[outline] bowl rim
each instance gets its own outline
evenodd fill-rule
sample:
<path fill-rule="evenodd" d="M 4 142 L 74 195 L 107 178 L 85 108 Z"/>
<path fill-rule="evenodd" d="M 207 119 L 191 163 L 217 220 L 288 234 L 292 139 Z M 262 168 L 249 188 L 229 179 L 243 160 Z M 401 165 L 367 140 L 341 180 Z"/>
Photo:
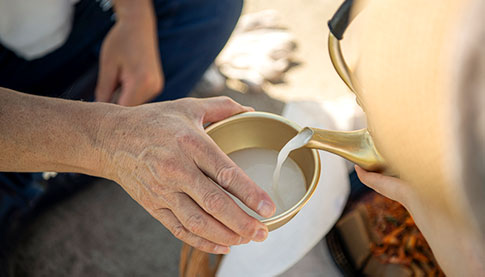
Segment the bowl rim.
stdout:
<path fill-rule="evenodd" d="M 299 212 L 307 203 L 315 192 L 321 173 L 321 161 L 317 149 L 309 149 L 312 153 L 315 168 L 313 176 L 309 186 L 306 192 L 300 200 L 290 208 L 280 214 L 260 220 L 264 224 L 270 227 L 282 222 L 285 223 Z M 294 122 L 279 115 L 266 112 L 255 111 L 253 112 L 246 112 L 235 115 L 215 123 L 208 125 L 205 129 L 207 134 L 223 127 L 227 123 L 235 121 L 243 121 L 256 118 L 264 118 L 278 121 L 294 129 L 298 132 L 304 129 Z M 281 226 L 276 226 L 275 229 Z"/>

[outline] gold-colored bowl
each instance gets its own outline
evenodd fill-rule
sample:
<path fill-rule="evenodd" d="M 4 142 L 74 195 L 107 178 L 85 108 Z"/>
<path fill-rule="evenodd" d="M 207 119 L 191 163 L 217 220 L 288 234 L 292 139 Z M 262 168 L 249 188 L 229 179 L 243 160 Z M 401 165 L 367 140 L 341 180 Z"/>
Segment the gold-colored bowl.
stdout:
<path fill-rule="evenodd" d="M 207 133 L 226 154 L 229 154 L 236 151 L 251 148 L 262 148 L 280 151 L 282 147 L 302 129 L 300 126 L 280 116 L 274 114 L 262 112 L 248 112 L 236 115 L 216 123 L 212 124 L 205 129 Z M 285 224 L 298 213 L 301 209 L 309 200 L 315 191 L 320 175 L 320 160 L 317 150 L 306 148 L 302 148 L 291 152 L 290 156 L 300 168 L 304 174 L 306 187 L 306 193 L 295 205 L 284 212 L 269 218 L 260 221 L 266 225 L 270 231 L 274 230 Z"/>

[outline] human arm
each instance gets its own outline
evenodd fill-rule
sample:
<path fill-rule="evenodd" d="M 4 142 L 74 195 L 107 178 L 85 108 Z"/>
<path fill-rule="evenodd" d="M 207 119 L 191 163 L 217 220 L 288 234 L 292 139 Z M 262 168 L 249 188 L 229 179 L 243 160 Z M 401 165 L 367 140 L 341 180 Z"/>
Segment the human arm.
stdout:
<path fill-rule="evenodd" d="M 152 99 L 162 91 L 164 79 L 160 58 L 156 30 L 156 21 L 151 0 L 134 1 L 130 0 L 117 0 L 113 2 L 116 15 L 116 22 L 103 41 L 99 62 L 100 66 L 96 94 L 97 101 L 106 102 L 117 101 L 119 105 L 132 106 L 142 104 Z M 114 99 L 114 93 L 120 87 L 119 99 Z"/>
<path fill-rule="evenodd" d="M 261 241 L 267 237 L 267 229 L 262 223 L 243 212 L 222 189 L 229 191 L 263 216 L 269 216 L 274 213 L 275 207 L 268 195 L 249 179 L 215 144 L 204 132 L 202 124 L 220 120 L 233 114 L 251 110 L 223 97 L 207 99 L 185 99 L 176 101 L 143 105 L 136 107 L 125 107 L 103 103 L 88 103 L 28 95 L 0 88 L 0 171 L 38 171 L 77 172 L 106 178 L 115 181 L 155 218 L 163 224 L 178 238 L 204 251 L 214 253 L 227 253 L 228 246 L 246 242 L 250 240 Z"/>
<path fill-rule="evenodd" d="M 105 114 L 116 112 L 114 105 L 85 103 L 30 95 L 17 92 L 0 87 L 0 171 L 33 172 L 37 171 L 76 172 L 99 176 L 103 170 L 98 170 L 100 166 L 106 163 L 103 159 L 100 138 L 98 133 L 102 119 Z"/>

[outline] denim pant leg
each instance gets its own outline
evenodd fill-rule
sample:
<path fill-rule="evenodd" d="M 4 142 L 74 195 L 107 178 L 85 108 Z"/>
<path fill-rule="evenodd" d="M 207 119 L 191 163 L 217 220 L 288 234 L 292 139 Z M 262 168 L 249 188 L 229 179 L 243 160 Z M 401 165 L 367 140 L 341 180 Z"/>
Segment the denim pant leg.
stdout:
<path fill-rule="evenodd" d="M 165 77 L 165 86 L 162 93 L 154 101 L 171 100 L 184 97 L 190 92 L 225 45 L 236 24 L 242 10 L 243 0 L 154 0 L 158 22 L 158 32 L 161 61 Z"/>
<path fill-rule="evenodd" d="M 39 198 L 43 192 L 43 188 L 37 185 L 37 182 L 41 177 L 39 173 L 16 173 L 2 172 L 0 175 L 0 240 L 5 235 L 4 232 L 10 222 L 8 222 L 9 217 L 19 215 L 34 204 L 34 201 Z M 1 246 L 1 240 L 0 241 L 0 248 Z"/>

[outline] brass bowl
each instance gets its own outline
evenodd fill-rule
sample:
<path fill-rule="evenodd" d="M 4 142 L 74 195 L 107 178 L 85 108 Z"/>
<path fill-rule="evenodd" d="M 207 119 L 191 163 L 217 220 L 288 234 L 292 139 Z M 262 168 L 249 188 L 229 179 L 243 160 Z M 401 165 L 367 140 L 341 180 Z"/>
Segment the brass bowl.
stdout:
<path fill-rule="evenodd" d="M 262 112 L 248 112 L 236 115 L 216 123 L 212 124 L 205 129 L 207 133 L 226 154 L 249 148 L 262 148 L 280 151 L 282 147 L 302 129 L 300 126 L 280 116 L 274 114 Z M 298 213 L 301 209 L 309 200 L 315 191 L 320 175 L 320 160 L 317 150 L 306 148 L 302 148 L 291 152 L 290 156 L 301 169 L 305 178 L 306 192 L 304 196 L 293 206 L 284 212 L 269 218 L 260 221 L 266 225 L 270 231 L 274 230 L 285 224 Z"/>

